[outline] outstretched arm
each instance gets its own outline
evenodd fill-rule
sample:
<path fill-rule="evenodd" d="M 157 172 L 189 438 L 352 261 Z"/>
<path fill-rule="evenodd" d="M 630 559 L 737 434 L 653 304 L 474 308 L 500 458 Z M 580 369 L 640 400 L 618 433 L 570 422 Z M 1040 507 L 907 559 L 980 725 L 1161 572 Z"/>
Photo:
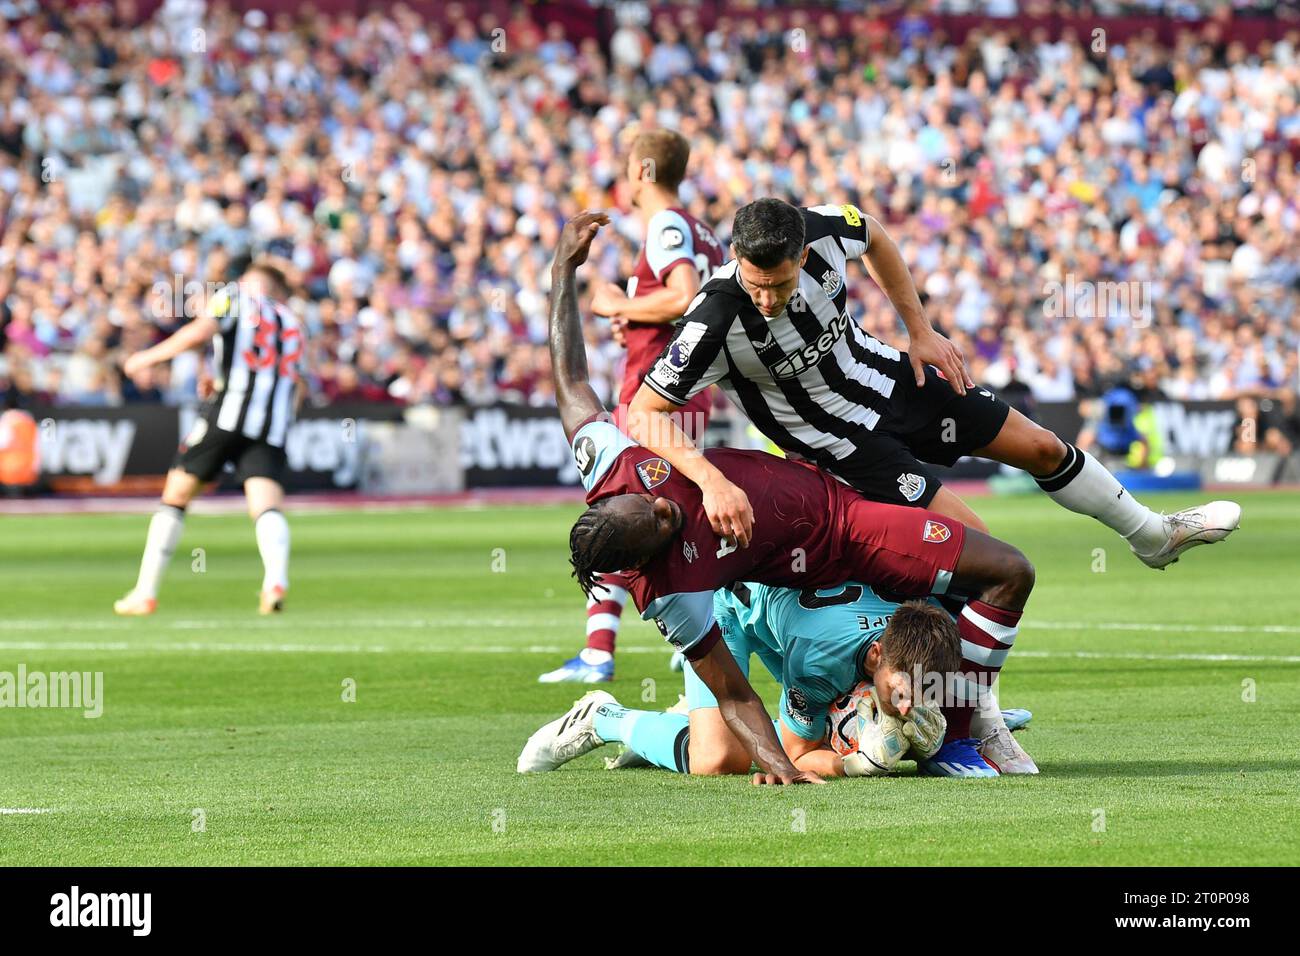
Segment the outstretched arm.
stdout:
<path fill-rule="evenodd" d="M 905 324 L 909 337 L 908 352 L 918 385 L 924 385 L 924 364 L 931 364 L 938 368 L 958 394 L 964 394 L 967 386 L 973 387 L 960 350 L 944 336 L 934 330 L 922 307 L 913 278 L 898 248 L 878 221 L 872 217 L 866 217 L 868 244 L 863 260 L 871 277 L 885 293 Z"/>
<path fill-rule="evenodd" d="M 679 408 L 643 382 L 630 405 L 627 418 L 627 432 L 631 438 L 668 462 L 701 489 L 704 510 L 716 535 L 733 538 L 741 547 L 748 547 L 754 521 L 752 506 L 743 490 L 728 480 L 719 469 L 706 459 L 692 440 L 669 415 Z"/>
<path fill-rule="evenodd" d="M 700 288 L 700 273 L 685 262 L 668 272 L 663 288 L 630 299 L 611 283 L 606 283 L 597 289 L 591 307 L 595 314 L 605 316 L 617 316 L 630 321 L 664 324 L 675 322 L 686 312 Z"/>
<path fill-rule="evenodd" d="M 754 784 L 823 783 L 820 777 L 809 768 L 797 768 L 782 748 L 772 723 L 761 701 L 737 665 L 731 651 L 722 640 L 717 639 L 705 656 L 691 662 L 694 672 L 716 697 L 720 712 L 728 727 L 761 769 L 754 777 Z"/>
<path fill-rule="evenodd" d="M 549 328 L 549 344 L 558 405 L 566 437 L 571 441 L 580 424 L 605 410 L 590 384 L 583 334 L 577 306 L 576 268 L 586 261 L 592 240 L 601 226 L 608 224 L 609 218 L 603 213 L 587 211 L 569 220 L 563 228 L 552 266 L 552 283 Z"/>
<path fill-rule="evenodd" d="M 189 323 L 160 343 L 129 356 L 123 365 L 123 371 L 128 377 L 133 376 L 153 365 L 168 361 L 186 351 L 205 345 L 218 332 L 219 326 L 217 319 L 207 316 L 202 316 Z"/>

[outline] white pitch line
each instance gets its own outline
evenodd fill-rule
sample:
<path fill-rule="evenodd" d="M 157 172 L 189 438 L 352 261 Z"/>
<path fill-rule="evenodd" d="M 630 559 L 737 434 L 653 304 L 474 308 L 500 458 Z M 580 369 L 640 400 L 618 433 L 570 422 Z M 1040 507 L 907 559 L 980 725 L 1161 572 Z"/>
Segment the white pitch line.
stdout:
<path fill-rule="evenodd" d="M 271 643 L 196 642 L 114 642 L 0 641 L 0 650 L 115 652 L 181 652 L 318 654 L 459 653 L 492 654 L 540 653 L 555 654 L 571 651 L 571 647 L 531 645 L 527 646 L 486 645 L 474 644 L 463 646 L 441 645 L 390 645 Z M 669 650 L 665 647 L 623 647 L 620 651 L 630 653 L 660 653 L 668 656 Z"/>
<path fill-rule="evenodd" d="M 48 809 L 42 808 L 0 808 L 0 815 L 19 815 L 42 814 L 52 812 Z"/>
<path fill-rule="evenodd" d="M 1300 634 L 1300 625 L 1265 624 L 1255 625 L 1131 622 L 1055 621 L 1024 620 L 1019 627 L 1023 629 L 1185 633 L 1192 634 Z M 295 616 L 287 620 L 294 625 L 312 629 L 350 630 L 363 629 L 425 629 L 451 626 L 477 628 L 519 628 L 524 618 L 362 619 L 315 619 Z M 119 619 L 65 621 L 49 619 L 0 621 L 0 631 L 116 631 L 139 630 L 143 625 L 139 621 Z M 287 622 L 279 620 L 264 621 L 236 619 L 177 620 L 155 619 L 163 628 L 181 630 L 282 630 Z M 532 626 L 566 627 L 582 619 L 568 615 L 557 618 L 533 618 L 527 622 Z"/>
<path fill-rule="evenodd" d="M 1008 656 L 1008 662 L 1017 658 L 1060 658 L 1114 660 L 1230 662 L 1300 663 L 1300 655 L 1253 655 L 1231 654 L 1177 653 L 1164 654 L 1112 652 L 1025 650 L 1013 649 Z"/>
<path fill-rule="evenodd" d="M 287 643 L 143 642 L 130 644 L 122 642 L 92 642 L 0 641 L 0 650 L 118 652 L 276 653 L 285 654 L 382 654 L 397 653 L 432 654 L 559 654 L 571 651 L 573 647 L 540 645 L 518 646 L 470 644 L 459 646 L 437 645 L 323 645 Z M 1040 658 L 1163 661 L 1290 663 L 1300 663 L 1300 655 L 1263 655 L 1196 653 L 1151 654 L 1145 653 L 1035 650 L 1012 650 L 1011 658 Z M 668 656 L 667 646 L 645 646 L 631 645 L 618 648 L 619 654 L 657 654 Z"/>
<path fill-rule="evenodd" d="M 80 641 L 57 642 L 39 641 L 10 641 L 0 643 L 0 648 L 14 650 L 40 650 L 54 648 L 66 650 L 104 651 L 130 651 L 134 645 L 127 642 L 102 642 Z"/>
<path fill-rule="evenodd" d="M 1168 624 L 1143 622 L 1124 623 L 1120 622 L 1088 622 L 1084 621 L 1066 622 L 1023 620 L 1020 625 L 1021 629 L 1082 630 L 1192 633 L 1263 633 L 1300 634 L 1300 626 L 1291 625 Z"/>
<path fill-rule="evenodd" d="M 423 619 L 314 619 L 295 616 L 291 625 L 312 629 L 353 630 L 365 628 L 397 630 L 402 629 L 426 629 L 451 626 L 481 628 L 519 628 L 524 618 L 473 619 L 469 618 Z M 8 631 L 136 631 L 145 626 L 140 621 L 120 619 L 59 621 L 50 619 L 0 621 L 0 633 Z M 262 630 L 272 632 L 282 630 L 288 625 L 280 620 L 264 621 L 237 618 L 225 620 L 157 620 L 165 629 L 186 630 Z M 567 617 L 554 619 L 531 619 L 528 623 L 534 626 L 566 626 L 582 619 Z"/>

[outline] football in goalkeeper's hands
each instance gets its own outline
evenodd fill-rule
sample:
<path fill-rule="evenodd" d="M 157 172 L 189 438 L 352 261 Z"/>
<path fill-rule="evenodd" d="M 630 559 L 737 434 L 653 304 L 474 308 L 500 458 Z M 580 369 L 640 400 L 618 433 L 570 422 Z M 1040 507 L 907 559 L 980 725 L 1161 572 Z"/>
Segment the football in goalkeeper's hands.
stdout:
<path fill-rule="evenodd" d="M 905 732 L 905 721 L 878 711 L 870 694 L 859 697 L 856 710 L 857 751 L 842 758 L 844 771 L 847 776 L 853 777 L 885 775 L 893 772 L 910 746 L 910 742 Z"/>
<path fill-rule="evenodd" d="M 845 757 L 858 751 L 859 747 L 858 722 L 858 704 L 865 698 L 870 698 L 872 693 L 871 683 L 862 680 L 847 694 L 834 701 L 828 709 L 825 741 L 836 754 Z M 918 759 L 919 755 L 915 753 L 909 745 L 903 755 L 904 759 Z M 876 720 L 880 717 L 880 710 L 875 707 Z"/>
<path fill-rule="evenodd" d="M 851 692 L 835 700 L 828 709 L 828 720 L 826 734 L 826 742 L 836 754 L 843 757 L 858 751 L 857 704 L 862 698 L 871 694 L 871 684 L 861 680 Z"/>
<path fill-rule="evenodd" d="M 861 681 L 847 694 L 834 701 L 828 708 L 827 723 L 825 741 L 835 753 L 842 757 L 857 752 L 859 748 L 859 703 L 865 701 L 871 706 L 875 722 L 879 723 L 882 713 L 874 704 L 872 697 L 872 685 L 866 681 Z"/>

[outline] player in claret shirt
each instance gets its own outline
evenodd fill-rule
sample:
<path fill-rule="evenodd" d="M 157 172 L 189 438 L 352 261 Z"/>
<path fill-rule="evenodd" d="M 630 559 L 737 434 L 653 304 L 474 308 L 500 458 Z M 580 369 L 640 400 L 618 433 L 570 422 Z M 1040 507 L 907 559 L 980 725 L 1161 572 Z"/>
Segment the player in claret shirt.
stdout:
<path fill-rule="evenodd" d="M 571 561 L 580 586 L 589 594 L 599 587 L 598 574 L 627 570 L 631 595 L 644 619 L 653 619 L 716 699 L 724 722 L 761 770 L 755 782 L 788 783 L 819 779 L 816 774 L 798 772 L 782 749 L 761 702 L 727 650 L 713 615 L 713 591 L 736 580 L 803 588 L 834 586 L 849 578 L 879 585 L 904 596 L 956 593 L 973 597 L 957 626 L 964 642 L 997 649 L 1013 634 L 1033 584 L 1033 567 L 1017 549 L 927 510 L 871 502 L 812 465 L 751 451 L 712 449 L 703 454 L 757 505 L 748 545 L 714 533 L 696 485 L 620 432 L 609 420 L 590 384 L 576 302 L 575 275 L 606 215 L 588 211 L 565 224 L 553 266 L 550 346 L 561 420 L 572 447 L 590 505 L 570 532 Z M 547 770 L 602 743 L 594 728 L 596 715 L 613 701 L 604 691 L 595 691 L 578 701 L 569 713 L 532 736 L 519 759 L 518 770 Z M 949 733 L 944 746 L 972 753 L 976 742 L 968 738 L 974 700 L 945 710 Z"/>
<path fill-rule="evenodd" d="M 641 132 L 632 141 L 626 172 L 628 195 L 646 229 L 645 243 L 624 293 L 611 282 L 597 284 L 590 307 L 596 315 L 609 317 L 617 338 L 626 346 L 627 354 L 619 401 L 619 415 L 625 410 L 641 386 L 644 377 L 673 336 L 673 323 L 682 316 L 704 283 L 723 262 L 724 250 L 710 228 L 684 210 L 677 191 L 685 176 L 690 152 L 689 142 L 676 131 L 658 129 Z M 540 676 L 539 682 L 601 682 L 613 680 L 615 643 L 627 597 L 627 582 L 617 573 L 602 575 L 600 592 L 587 600 L 587 647 L 559 667 Z M 709 416 L 710 390 L 704 389 L 671 415 L 683 432 L 696 440 L 702 437 Z"/>

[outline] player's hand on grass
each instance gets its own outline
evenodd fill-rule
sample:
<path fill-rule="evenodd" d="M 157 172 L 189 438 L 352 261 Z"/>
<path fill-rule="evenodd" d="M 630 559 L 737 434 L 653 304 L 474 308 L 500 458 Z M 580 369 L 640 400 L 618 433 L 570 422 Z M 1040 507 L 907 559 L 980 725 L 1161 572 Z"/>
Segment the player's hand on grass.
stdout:
<path fill-rule="evenodd" d="M 918 706 L 912 707 L 903 723 L 903 734 L 910 743 L 913 755 L 919 759 L 925 759 L 934 755 L 942 746 L 947 728 L 946 719 L 939 707 Z"/>
<path fill-rule="evenodd" d="M 608 317 L 616 315 L 627 301 L 627 297 L 622 292 L 614 283 L 606 281 L 596 284 L 592 298 L 590 308 L 595 315 Z"/>
<path fill-rule="evenodd" d="M 823 784 L 827 782 L 814 772 L 810 771 L 800 771 L 796 770 L 792 773 L 757 772 L 753 775 L 752 782 L 754 786 L 767 786 L 809 784 Z"/>
<path fill-rule="evenodd" d="M 873 695 L 863 695 L 857 706 L 858 751 L 843 758 L 845 775 L 849 777 L 875 776 L 892 773 L 911 743 L 904 732 L 905 721 L 876 710 Z"/>
<path fill-rule="evenodd" d="M 964 395 L 967 387 L 975 387 L 968 373 L 961 350 L 944 336 L 931 329 L 910 340 L 908 353 L 918 386 L 925 386 L 925 365 L 934 365 L 958 394 Z"/>
<path fill-rule="evenodd" d="M 746 493 L 719 473 L 701 485 L 702 504 L 714 532 L 723 537 L 730 537 L 741 547 L 748 547 L 752 533 L 753 521 L 753 510 Z"/>
<path fill-rule="evenodd" d="M 591 243 L 600 227 L 608 224 L 610 220 L 605 213 L 597 211 L 585 211 L 566 222 L 561 233 L 554 260 L 554 267 L 575 268 L 585 262 L 589 253 Z"/>

